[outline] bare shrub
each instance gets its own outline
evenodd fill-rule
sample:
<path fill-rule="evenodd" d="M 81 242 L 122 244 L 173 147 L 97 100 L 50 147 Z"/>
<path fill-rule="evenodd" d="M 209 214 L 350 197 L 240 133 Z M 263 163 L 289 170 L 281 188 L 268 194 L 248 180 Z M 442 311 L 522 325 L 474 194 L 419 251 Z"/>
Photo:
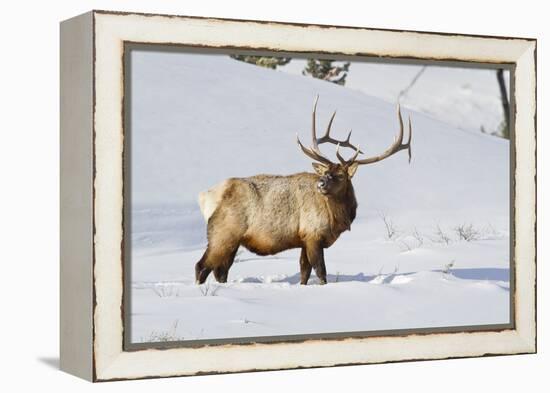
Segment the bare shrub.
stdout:
<path fill-rule="evenodd" d="M 405 239 L 400 239 L 399 241 L 398 239 L 398 244 L 399 244 L 402 251 L 404 252 L 408 251 L 412 251 L 415 247 L 407 242 Z"/>
<path fill-rule="evenodd" d="M 414 237 L 418 244 L 418 247 L 421 247 L 424 243 L 424 237 L 416 227 L 415 226 L 412 235 Z"/>
<path fill-rule="evenodd" d="M 162 298 L 169 297 L 175 297 L 179 296 L 179 290 L 177 286 L 173 284 L 160 282 L 152 285 L 151 288 L 156 295 Z"/>
<path fill-rule="evenodd" d="M 396 225 L 384 212 L 380 212 L 379 214 L 384 223 L 386 232 L 386 239 L 389 240 L 395 240 L 397 237 L 399 232 Z"/>
<path fill-rule="evenodd" d="M 208 281 L 203 284 L 199 285 L 199 289 L 202 295 L 205 296 L 216 296 L 217 291 L 219 290 L 219 286 L 215 285 L 212 285 L 212 281 Z"/>
<path fill-rule="evenodd" d="M 501 236 L 491 223 L 487 223 L 487 225 L 481 229 L 480 234 L 481 232 L 481 238 L 485 240 L 492 240 L 500 238 Z"/>
<path fill-rule="evenodd" d="M 489 221 L 485 230 L 485 231 L 491 235 L 493 236 L 497 236 L 498 234 L 497 230 L 494 227 Z"/>
<path fill-rule="evenodd" d="M 451 269 L 454 265 L 455 264 L 455 260 L 452 260 L 452 261 L 446 264 L 442 270 L 443 274 L 449 274 L 451 273 Z"/>
<path fill-rule="evenodd" d="M 170 329 L 165 331 L 152 331 L 149 336 L 147 340 L 141 340 L 147 342 L 165 342 L 180 341 L 184 338 L 177 335 L 178 320 L 176 320 Z"/>
<path fill-rule="evenodd" d="M 473 224 L 462 224 L 455 227 L 454 230 L 460 240 L 468 241 L 468 242 L 476 240 L 478 240 L 480 236 L 480 232 L 476 229 L 474 228 Z"/>
<path fill-rule="evenodd" d="M 398 264 L 394 266 L 394 270 L 390 273 L 382 273 L 383 269 L 384 269 L 384 265 L 381 267 L 377 275 L 371 281 L 372 283 L 381 284 L 385 284 L 390 283 L 397 274 L 399 270 L 399 264 Z"/>
<path fill-rule="evenodd" d="M 407 251 L 411 251 L 414 249 L 421 247 L 424 243 L 424 236 L 419 230 L 415 226 L 411 234 L 406 236 L 401 237 L 398 239 L 396 239 L 397 243 L 400 245 L 401 251 L 405 252 Z"/>
<path fill-rule="evenodd" d="M 435 236 L 432 240 L 437 243 L 445 243 L 447 246 L 451 241 L 451 239 L 449 235 L 443 230 L 439 224 L 436 224 L 436 227 L 434 236 Z"/>

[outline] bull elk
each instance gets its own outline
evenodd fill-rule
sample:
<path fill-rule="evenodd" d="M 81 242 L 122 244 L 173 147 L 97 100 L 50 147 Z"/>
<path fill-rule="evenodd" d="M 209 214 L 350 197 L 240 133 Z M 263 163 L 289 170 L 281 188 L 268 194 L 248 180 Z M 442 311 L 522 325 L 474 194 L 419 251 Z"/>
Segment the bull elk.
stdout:
<path fill-rule="evenodd" d="M 412 130 L 410 118 L 408 123 L 409 133 L 407 142 L 403 144 L 403 119 L 398 105 L 399 134 L 389 148 L 379 155 L 362 159 L 357 158 L 363 152 L 350 142 L 351 130 L 345 140 L 334 139 L 330 134 L 331 128 L 336 112 L 331 117 L 324 135 L 318 139 L 316 132 L 316 118 L 317 96 L 312 113 L 312 147 L 306 148 L 297 137 L 297 143 L 305 155 L 314 160 L 313 165 L 315 173 L 304 172 L 285 176 L 263 174 L 244 178 L 230 178 L 209 190 L 199 194 L 199 202 L 202 213 L 207 223 L 207 234 L 208 244 L 205 252 L 194 268 L 197 284 L 203 284 L 212 270 L 218 282 L 225 283 L 238 248 L 242 246 L 259 255 L 272 255 L 288 249 L 301 248 L 300 263 L 301 284 L 306 285 L 313 267 L 322 285 L 327 283 L 324 256 L 324 249 L 330 247 L 344 231 L 348 230 L 356 216 L 357 203 L 351 180 L 359 166 L 381 161 L 402 150 L 407 149 L 410 163 Z M 333 162 L 321 153 L 319 145 L 325 143 L 336 144 L 336 156 L 339 162 Z M 340 146 L 355 150 L 351 159 L 345 160 L 340 153 Z"/>

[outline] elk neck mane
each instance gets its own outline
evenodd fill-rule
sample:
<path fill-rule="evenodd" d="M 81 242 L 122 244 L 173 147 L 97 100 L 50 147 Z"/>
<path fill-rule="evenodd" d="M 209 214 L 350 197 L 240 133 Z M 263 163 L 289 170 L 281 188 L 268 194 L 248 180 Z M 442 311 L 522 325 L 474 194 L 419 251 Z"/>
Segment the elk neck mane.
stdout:
<path fill-rule="evenodd" d="M 332 196 L 323 196 L 328 210 L 331 230 L 332 234 L 336 238 L 343 232 L 351 229 L 351 225 L 355 218 L 358 204 L 357 203 L 352 183 L 349 181 L 344 194 L 340 197 Z"/>

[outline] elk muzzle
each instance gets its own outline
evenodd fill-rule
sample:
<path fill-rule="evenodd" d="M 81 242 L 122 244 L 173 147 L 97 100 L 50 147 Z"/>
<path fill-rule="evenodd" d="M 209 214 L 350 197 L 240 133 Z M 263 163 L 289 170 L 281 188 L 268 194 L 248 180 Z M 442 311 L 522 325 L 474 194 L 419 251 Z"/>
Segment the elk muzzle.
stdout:
<path fill-rule="evenodd" d="M 317 183 L 317 188 L 320 193 L 324 195 L 327 194 L 330 186 L 331 180 L 331 176 L 329 175 L 324 175 L 319 178 L 319 179 Z"/>

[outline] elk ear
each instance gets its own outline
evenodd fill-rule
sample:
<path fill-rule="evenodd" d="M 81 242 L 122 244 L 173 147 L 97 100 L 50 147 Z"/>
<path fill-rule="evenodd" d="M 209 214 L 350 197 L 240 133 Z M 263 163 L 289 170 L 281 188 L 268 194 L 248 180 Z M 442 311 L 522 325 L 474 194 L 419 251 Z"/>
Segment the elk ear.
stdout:
<path fill-rule="evenodd" d="M 359 165 L 357 162 L 353 162 L 347 169 L 348 174 L 349 178 L 352 178 L 356 172 L 357 169 Z"/>
<path fill-rule="evenodd" d="M 313 162 L 312 165 L 315 171 L 319 176 L 323 176 L 324 175 L 328 168 L 325 164 Z"/>

